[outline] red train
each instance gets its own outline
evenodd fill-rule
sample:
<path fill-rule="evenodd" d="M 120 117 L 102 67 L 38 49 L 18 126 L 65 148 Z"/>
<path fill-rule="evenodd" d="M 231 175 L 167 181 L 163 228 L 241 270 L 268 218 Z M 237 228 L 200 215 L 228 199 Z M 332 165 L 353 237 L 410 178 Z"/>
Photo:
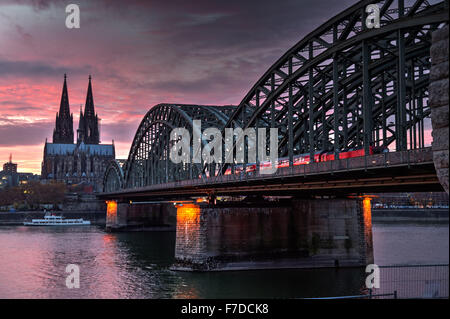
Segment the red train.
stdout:
<path fill-rule="evenodd" d="M 317 152 L 314 156 L 314 162 L 320 162 L 331 161 L 335 160 L 335 152 Z M 362 147 L 361 149 L 351 150 L 344 152 L 339 153 L 339 159 L 344 159 L 349 158 L 360 157 L 365 155 L 364 149 Z M 293 164 L 294 166 L 306 164 L 310 164 L 310 156 L 309 152 L 304 154 L 293 156 Z M 282 157 L 284 158 L 279 158 L 276 164 L 276 167 L 279 168 L 289 167 L 289 157 Z M 377 147 L 369 146 L 369 155 L 380 153 L 389 151 L 386 147 Z M 250 163 L 246 165 L 246 171 L 247 173 L 256 171 L 256 163 Z M 260 162 L 260 170 L 269 169 L 272 163 L 269 162 Z M 235 167 L 235 174 L 239 174 L 243 172 L 243 166 L 244 165 L 240 164 Z M 229 168 L 225 171 L 225 175 L 231 175 L 231 168 Z"/>

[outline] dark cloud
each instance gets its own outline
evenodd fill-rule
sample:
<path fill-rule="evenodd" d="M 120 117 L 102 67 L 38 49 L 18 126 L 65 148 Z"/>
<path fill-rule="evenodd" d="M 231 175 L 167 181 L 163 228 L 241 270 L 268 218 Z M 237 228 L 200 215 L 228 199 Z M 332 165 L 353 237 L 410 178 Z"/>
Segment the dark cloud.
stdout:
<path fill-rule="evenodd" d="M 60 78 L 62 74 L 67 73 L 78 75 L 85 75 L 89 73 L 92 69 L 92 67 L 86 66 L 56 66 L 49 63 L 51 62 L 38 62 L 18 61 L 0 60 L 0 76 L 21 76 L 32 77 L 36 76 L 41 77 L 46 77 L 54 79 L 56 77 Z"/>
<path fill-rule="evenodd" d="M 267 1 L 233 1 L 217 1 L 204 0 L 200 1 L 149 1 L 113 2 L 109 7 L 119 11 L 118 6 L 125 10 L 120 12 L 136 13 L 132 10 L 140 9 L 143 15 L 133 16 L 139 20 L 140 29 L 155 35 L 161 35 L 168 41 L 179 47 L 178 51 L 183 52 L 187 49 L 199 48 L 203 50 L 214 48 L 227 48 L 238 47 L 242 49 L 257 48 L 269 48 L 286 41 L 295 42 L 330 18 L 356 2 L 349 0 L 339 1 L 301 0 Z"/>
<path fill-rule="evenodd" d="M 130 142 L 134 137 L 135 132 L 139 125 L 139 121 L 134 122 L 123 122 L 119 123 L 101 124 L 101 138 L 104 143 L 110 143 L 112 139 L 118 142 Z"/>
<path fill-rule="evenodd" d="M 34 107 L 30 107 L 28 103 L 18 101 L 10 100 L 0 100 L 0 105 L 9 106 L 13 106 L 14 110 L 21 109 L 32 108 Z"/>
<path fill-rule="evenodd" d="M 242 88 L 249 89 L 258 79 L 279 57 L 304 36 L 355 2 L 347 0 L 343 1 L 294 0 L 290 1 L 155 1 L 103 2 L 104 7 L 112 14 L 120 13 L 122 19 L 136 19 L 131 23 L 139 36 L 139 50 L 148 54 L 147 66 L 143 62 L 142 71 L 149 70 L 149 81 L 137 83 L 131 79 L 122 82 L 134 86 L 161 90 L 166 93 L 170 91 L 174 94 L 195 94 L 212 95 L 215 89 L 219 100 L 223 100 L 221 93 L 224 89 L 227 93 L 242 94 Z M 235 96 L 236 104 L 244 96 Z M 207 102 L 216 104 L 221 102 L 208 100 Z M 100 2 L 95 3 L 100 6 Z"/>
<path fill-rule="evenodd" d="M 23 41 L 29 44 L 31 44 L 33 39 L 30 33 L 26 32 L 20 25 L 16 25 L 16 29 L 20 36 L 22 37 Z"/>
<path fill-rule="evenodd" d="M 47 122 L 49 123 L 18 124 L 4 125 L 0 125 L 0 146 L 32 145 L 41 144 L 45 142 L 45 138 L 49 136 L 53 129 L 54 123 Z M 0 121 L 2 121 L 1 117 Z"/>
<path fill-rule="evenodd" d="M 6 125 L 0 125 L 0 147 L 4 146 L 27 145 L 36 145 L 44 143 L 46 138 L 47 138 L 50 143 L 52 140 L 52 134 L 54 126 L 54 122 L 45 122 L 25 124 L 18 124 L 14 121 L 0 118 L 0 122 L 11 123 Z M 112 139 L 118 142 L 128 142 L 133 139 L 135 131 L 139 125 L 139 121 L 131 122 L 126 122 L 124 121 L 119 123 L 105 124 L 101 124 L 101 138 L 104 143 L 110 143 Z M 78 123 L 74 123 L 74 127 L 76 131 Z"/>
<path fill-rule="evenodd" d="M 36 12 L 49 9 L 53 6 L 59 6 L 61 7 L 68 4 L 69 3 L 65 4 L 64 1 L 58 0 L 3 0 L 0 4 L 1 5 L 20 5 L 29 6 L 33 8 Z"/>
<path fill-rule="evenodd" d="M 13 120 L 9 120 L 4 118 L 0 118 L 0 122 L 9 123 L 9 124 L 0 125 L 0 147 L 4 146 L 27 145 L 35 145 L 44 143 L 45 139 L 48 138 L 48 142 L 52 142 L 52 134 L 54 126 L 54 122 L 43 122 L 26 124 Z M 133 139 L 135 131 L 139 125 L 139 121 L 129 122 L 131 121 L 122 121 L 117 123 L 105 124 L 100 124 L 101 132 L 101 138 L 104 143 L 110 143 L 113 139 L 118 142 L 128 142 Z M 78 122 L 74 123 L 75 131 L 78 126 Z"/>

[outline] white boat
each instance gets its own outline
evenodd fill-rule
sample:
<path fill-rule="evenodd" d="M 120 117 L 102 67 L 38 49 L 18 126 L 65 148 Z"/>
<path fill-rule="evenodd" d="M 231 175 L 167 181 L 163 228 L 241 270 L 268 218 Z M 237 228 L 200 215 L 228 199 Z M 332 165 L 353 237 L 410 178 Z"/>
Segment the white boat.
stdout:
<path fill-rule="evenodd" d="M 90 221 L 86 221 L 81 218 L 79 219 L 65 219 L 61 216 L 57 216 L 45 214 L 44 219 L 32 219 L 31 222 L 24 222 L 24 225 L 29 226 L 71 226 L 86 225 L 90 225 Z"/>

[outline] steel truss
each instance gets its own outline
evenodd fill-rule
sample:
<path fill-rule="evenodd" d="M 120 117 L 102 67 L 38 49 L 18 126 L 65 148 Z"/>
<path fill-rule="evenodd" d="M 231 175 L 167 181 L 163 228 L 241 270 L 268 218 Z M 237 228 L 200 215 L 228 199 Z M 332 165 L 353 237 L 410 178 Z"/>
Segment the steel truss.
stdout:
<path fill-rule="evenodd" d="M 309 34 L 283 55 L 256 83 L 237 107 L 226 107 L 161 104 L 152 108 L 143 119 L 135 136 L 124 171 L 124 188 L 130 188 L 181 180 L 223 174 L 231 164 L 222 164 L 220 168 L 201 164 L 175 165 L 168 158 L 170 130 L 176 127 L 187 127 L 192 133 L 192 120 L 201 118 L 203 127 L 218 127 L 224 133 L 225 128 L 249 128 L 254 127 L 279 128 L 279 157 L 288 157 L 292 168 L 294 155 L 308 153 L 312 155 L 317 151 L 342 152 L 350 149 L 363 148 L 367 151 L 371 145 L 386 147 L 398 151 L 425 147 L 425 129 L 431 127 L 428 91 L 430 60 L 431 32 L 448 22 L 448 0 L 432 4 L 424 0 L 386 0 L 382 1 L 364 0 L 337 15 Z M 376 4 L 380 7 L 381 28 L 367 29 L 365 22 L 367 15 L 365 9 L 368 4 Z"/>
<path fill-rule="evenodd" d="M 124 160 L 111 160 L 106 168 L 103 180 L 103 192 L 109 192 L 124 188 L 124 173 L 122 168 L 125 162 Z"/>
<path fill-rule="evenodd" d="M 166 104 L 159 104 L 151 109 L 146 115 L 139 126 L 131 147 L 128 159 L 125 165 L 124 185 L 128 188 L 132 188 L 187 179 L 197 178 L 204 175 L 202 163 L 176 164 L 171 161 L 169 157 L 169 152 L 173 142 L 170 141 L 170 133 L 175 128 L 186 128 L 191 134 L 192 140 L 193 120 L 201 120 L 203 130 L 209 127 L 223 128 L 230 115 L 236 107 L 230 106 L 180 105 Z M 191 142 L 191 155 L 193 152 Z M 202 144 L 207 144 L 204 140 Z"/>
<path fill-rule="evenodd" d="M 424 130 L 430 122 L 430 111 L 428 105 L 428 82 L 430 63 L 431 32 L 444 23 L 448 23 L 448 0 L 431 5 L 426 1 L 389 0 L 385 1 L 362 1 L 336 16 L 308 35 L 292 48 L 272 66 L 254 86 L 242 101 L 225 127 L 278 127 L 280 143 L 279 157 L 289 157 L 291 167 L 294 155 L 306 153 L 312 155 L 318 150 L 338 153 L 353 148 L 364 148 L 368 151 L 370 145 L 390 147 L 398 151 L 425 147 Z M 380 7 L 381 29 L 367 29 L 365 22 L 367 15 L 364 8 L 373 2 Z"/>

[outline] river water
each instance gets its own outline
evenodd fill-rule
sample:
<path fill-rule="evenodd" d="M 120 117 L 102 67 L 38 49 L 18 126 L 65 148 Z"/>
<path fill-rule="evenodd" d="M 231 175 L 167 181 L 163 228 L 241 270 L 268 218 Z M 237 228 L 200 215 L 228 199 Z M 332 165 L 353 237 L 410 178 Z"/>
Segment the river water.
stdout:
<path fill-rule="evenodd" d="M 2 226 L 0 230 L 0 298 L 283 298 L 333 296 L 359 294 L 362 290 L 365 276 L 364 269 L 271 270 L 204 273 L 175 272 L 169 269 L 174 257 L 175 232 L 123 233 L 107 233 L 95 226 L 63 228 L 37 228 L 21 226 Z M 417 223 L 373 223 L 373 234 L 375 263 L 379 265 L 449 263 L 449 224 Z M 65 282 L 68 275 L 65 271 L 67 264 L 78 264 L 80 271 L 80 289 L 67 289 Z"/>

